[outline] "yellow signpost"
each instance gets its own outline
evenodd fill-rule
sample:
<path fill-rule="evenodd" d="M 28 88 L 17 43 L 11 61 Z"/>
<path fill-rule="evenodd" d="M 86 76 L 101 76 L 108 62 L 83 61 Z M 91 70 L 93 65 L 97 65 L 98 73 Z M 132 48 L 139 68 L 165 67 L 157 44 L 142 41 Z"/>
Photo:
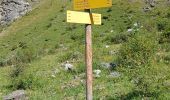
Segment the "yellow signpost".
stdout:
<path fill-rule="evenodd" d="M 99 14 L 91 13 L 91 10 L 89 9 L 95 8 L 108 7 L 112 6 L 112 0 L 74 0 L 74 9 L 77 10 L 83 10 L 86 12 L 69 11 L 67 11 L 67 22 L 72 23 L 79 23 L 86 24 L 85 27 L 85 54 L 86 72 L 86 100 L 93 100 L 92 86 L 93 82 L 92 64 L 93 63 L 92 60 L 92 29 L 91 25 L 95 24 L 96 25 L 101 25 L 101 14 Z"/>
<path fill-rule="evenodd" d="M 90 9 L 95 8 L 108 7 L 112 6 L 112 0 L 74 0 L 74 5 L 73 3 L 74 7 L 74 10 L 79 10 Z"/>
<path fill-rule="evenodd" d="M 72 23 L 77 23 L 90 24 L 101 25 L 101 14 L 96 14 L 94 13 L 90 14 L 86 12 L 82 12 L 72 11 L 67 11 L 67 22 Z"/>

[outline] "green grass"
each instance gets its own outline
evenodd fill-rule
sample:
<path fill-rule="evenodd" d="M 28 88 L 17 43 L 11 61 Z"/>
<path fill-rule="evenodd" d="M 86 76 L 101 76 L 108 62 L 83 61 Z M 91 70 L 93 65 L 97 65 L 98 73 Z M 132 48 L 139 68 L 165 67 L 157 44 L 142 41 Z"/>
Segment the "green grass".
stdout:
<path fill-rule="evenodd" d="M 66 23 L 66 11 L 64 8 L 64 4 L 59 0 L 52 0 L 52 5 L 50 1 L 44 0 L 32 11 L 20 19 L 16 21 L 2 31 L 3 36 L 0 36 L 0 97 L 1 97 L 17 89 L 25 89 L 27 92 L 30 100 L 61 100 L 59 99 L 70 100 L 74 99 L 81 100 L 85 99 L 85 77 L 83 74 L 85 73 L 84 54 L 84 45 L 85 37 L 83 24 L 72 24 Z M 99 63 L 106 62 L 112 62 L 117 63 L 117 59 L 122 48 L 125 48 L 125 54 L 133 54 L 140 55 L 142 51 L 148 49 L 152 51 L 152 48 L 147 48 L 148 44 L 144 40 L 150 39 L 150 35 L 155 37 L 151 38 L 158 43 L 161 35 L 166 40 L 169 38 L 161 34 L 169 31 L 169 19 L 167 16 L 170 8 L 167 6 L 163 6 L 161 3 L 150 12 L 145 13 L 141 10 L 145 5 L 141 1 L 129 3 L 129 0 L 120 1 L 122 0 L 114 0 L 111 8 L 94 9 L 92 12 L 101 13 L 103 17 L 101 26 L 93 26 L 93 69 L 102 69 L 101 78 L 94 78 L 93 90 L 94 94 L 94 100 L 104 99 L 105 100 L 128 100 L 155 99 L 166 100 L 170 99 L 169 93 L 170 89 L 170 71 L 169 67 L 170 65 L 169 61 L 170 57 L 170 46 L 168 42 L 163 42 L 157 45 L 157 48 L 150 63 L 136 65 L 131 68 L 125 65 L 119 66 L 113 70 L 101 68 Z M 65 71 L 61 64 L 67 61 L 71 62 L 75 67 L 74 71 Z M 121 73 L 121 76 L 117 78 L 112 78 L 108 77 L 111 71 L 117 71 Z M 132 38 L 136 38 L 142 42 L 136 43 L 143 46 L 134 46 Z M 139 28 L 139 32 L 135 31 L 131 34 L 126 31 L 131 27 L 135 30 Z M 68 1 L 66 9 L 72 9 L 70 1 Z M 138 22 L 143 28 L 136 27 L 132 24 Z M 132 55 L 132 62 L 137 59 Z M 139 52 L 132 52 L 137 49 L 142 50 Z M 78 75 L 78 80 L 73 78 Z M 130 48 L 121 47 L 125 45 Z M 140 59 L 145 60 L 141 55 Z M 126 37 L 126 41 L 121 41 Z M 106 45 L 111 46 L 106 49 Z M 128 60 L 125 61 L 127 64 Z"/>

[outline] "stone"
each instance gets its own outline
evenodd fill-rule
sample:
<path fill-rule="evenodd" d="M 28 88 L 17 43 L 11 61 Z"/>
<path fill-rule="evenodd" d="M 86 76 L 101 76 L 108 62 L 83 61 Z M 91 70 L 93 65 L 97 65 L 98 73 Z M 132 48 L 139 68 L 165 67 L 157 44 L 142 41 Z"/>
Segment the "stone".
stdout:
<path fill-rule="evenodd" d="M 4 25 L 8 24 L 18 18 L 24 15 L 29 11 L 31 10 L 31 6 L 30 5 L 27 1 L 23 0 L 3 0 L 0 5 L 0 17 L 1 15 L 0 20 L 0 25 Z"/>
<path fill-rule="evenodd" d="M 66 71 L 70 70 L 74 70 L 73 69 L 74 66 L 67 61 L 64 65 L 63 63 L 62 65 Z"/>
<path fill-rule="evenodd" d="M 132 29 L 128 29 L 127 32 L 132 32 L 134 30 Z"/>
<path fill-rule="evenodd" d="M 17 90 L 15 91 L 10 94 L 6 96 L 4 96 L 3 100 L 28 100 L 28 97 L 27 99 L 26 94 L 24 90 Z"/>
<path fill-rule="evenodd" d="M 110 63 L 102 62 L 100 66 L 107 69 L 114 69 L 117 65 L 114 63 Z"/>
<path fill-rule="evenodd" d="M 115 31 L 113 30 L 109 31 L 112 33 Z"/>
<path fill-rule="evenodd" d="M 107 45 L 104 47 L 108 48 L 111 46 Z"/>
<path fill-rule="evenodd" d="M 145 3 L 149 5 L 151 7 L 155 7 L 156 3 L 156 1 L 154 0 L 145 0 Z"/>
<path fill-rule="evenodd" d="M 138 25 L 138 23 L 134 23 L 134 26 L 137 27 Z"/>
<path fill-rule="evenodd" d="M 55 78 L 56 77 L 53 73 L 51 76 L 51 77 Z"/>
<path fill-rule="evenodd" d="M 98 70 L 94 70 L 93 72 L 95 75 L 93 76 L 98 77 L 100 77 L 101 70 L 97 69 Z"/>
<path fill-rule="evenodd" d="M 109 77 L 116 78 L 120 77 L 121 75 L 119 72 L 115 71 L 113 72 L 111 72 L 109 76 Z"/>
<path fill-rule="evenodd" d="M 30 0 L 33 2 L 37 2 L 39 0 Z"/>
<path fill-rule="evenodd" d="M 151 8 L 149 7 L 144 7 L 143 10 L 145 12 L 151 11 Z"/>
<path fill-rule="evenodd" d="M 101 65 L 101 67 L 106 68 L 110 68 L 110 66 L 111 68 L 110 63 L 102 62 Z"/>
<path fill-rule="evenodd" d="M 109 55 L 114 55 L 118 52 L 112 50 L 110 52 L 109 50 Z"/>

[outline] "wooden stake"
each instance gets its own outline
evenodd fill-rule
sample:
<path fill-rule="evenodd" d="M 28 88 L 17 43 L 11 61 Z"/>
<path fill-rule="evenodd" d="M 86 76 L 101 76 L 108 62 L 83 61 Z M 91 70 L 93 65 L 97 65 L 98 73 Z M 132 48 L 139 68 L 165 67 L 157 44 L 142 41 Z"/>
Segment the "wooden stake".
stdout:
<path fill-rule="evenodd" d="M 91 24 L 86 24 L 85 27 L 86 40 L 85 47 L 85 55 L 86 69 L 86 100 L 91 100 L 93 99 L 92 88 L 93 77 L 92 68 L 92 29 Z M 85 12 L 88 12 L 90 16 L 90 18 L 92 14 L 91 15 L 91 11 L 90 9 L 86 9 Z M 92 22 L 93 22 L 92 18 L 91 18 Z"/>

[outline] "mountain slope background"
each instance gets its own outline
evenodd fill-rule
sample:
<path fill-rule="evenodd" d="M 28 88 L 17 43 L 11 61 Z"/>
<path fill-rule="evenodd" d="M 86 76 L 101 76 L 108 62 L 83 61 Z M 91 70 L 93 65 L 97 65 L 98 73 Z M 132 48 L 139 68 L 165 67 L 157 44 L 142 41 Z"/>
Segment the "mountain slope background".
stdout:
<path fill-rule="evenodd" d="M 170 29 L 170 6 L 167 1 L 161 0 L 157 0 L 154 8 L 142 1 L 136 0 L 113 0 L 113 6 L 110 8 L 95 9 L 91 11 L 93 12 L 102 14 L 102 26 L 93 26 L 93 70 L 101 70 L 100 77 L 94 78 L 94 100 L 102 99 L 107 100 L 122 99 L 128 100 L 152 99 L 165 100 L 170 99 Z M 85 99 L 85 75 L 84 52 L 84 43 L 85 41 L 84 24 L 72 24 L 66 23 L 66 10 L 72 10 L 72 1 L 52 0 L 42 0 L 38 6 L 34 10 L 4 29 L 0 34 L 0 98 L 15 90 L 22 89 L 26 90 L 29 98 L 32 100 L 54 100 L 59 99 L 69 100 L 76 99 L 81 100 Z M 61 66 L 68 62 L 75 66 L 71 71 L 66 71 L 63 66 Z M 112 63 L 106 69 L 108 63 Z M 113 73 L 119 74 L 116 76 L 111 74 Z M 147 10 L 142 9 L 147 7 Z"/>

